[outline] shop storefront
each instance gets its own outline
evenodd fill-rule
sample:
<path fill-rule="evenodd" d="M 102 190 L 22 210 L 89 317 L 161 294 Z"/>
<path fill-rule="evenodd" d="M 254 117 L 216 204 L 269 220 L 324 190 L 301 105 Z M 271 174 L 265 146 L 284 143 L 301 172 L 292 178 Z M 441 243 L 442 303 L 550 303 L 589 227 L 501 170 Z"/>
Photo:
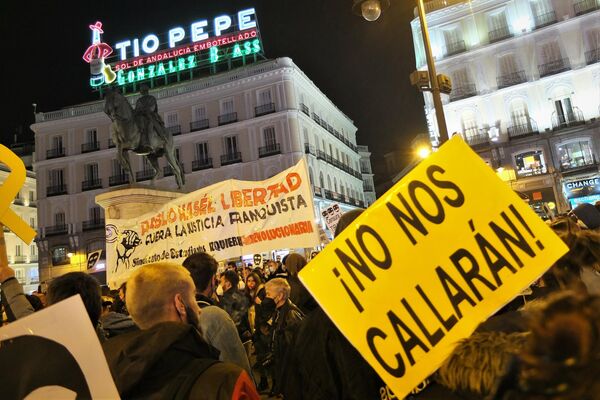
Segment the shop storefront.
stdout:
<path fill-rule="evenodd" d="M 573 208 L 582 203 L 589 203 L 593 204 L 598 201 L 600 201 L 600 177 L 597 175 L 583 179 L 568 181 L 563 182 L 563 191 L 568 202 L 571 208 Z"/>
<path fill-rule="evenodd" d="M 548 187 L 526 191 L 521 191 L 521 193 L 527 196 L 529 205 L 538 215 L 544 219 L 548 218 L 547 212 L 544 209 L 544 204 L 551 209 L 555 209 L 556 205 L 556 199 L 553 187 Z"/>

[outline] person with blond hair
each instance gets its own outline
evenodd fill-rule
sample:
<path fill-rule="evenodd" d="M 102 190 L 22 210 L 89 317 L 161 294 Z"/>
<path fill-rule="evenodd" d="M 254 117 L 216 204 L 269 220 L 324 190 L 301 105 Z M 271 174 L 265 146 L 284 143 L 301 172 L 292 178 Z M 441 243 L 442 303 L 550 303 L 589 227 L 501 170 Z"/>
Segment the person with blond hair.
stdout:
<path fill-rule="evenodd" d="M 242 368 L 233 364 L 218 361 L 220 353 L 204 340 L 198 329 L 200 311 L 195 299 L 195 286 L 188 270 L 177 264 L 161 262 L 139 267 L 130 277 L 127 284 L 126 300 L 131 317 L 141 330 L 120 335 L 105 342 L 104 347 L 107 360 L 119 392 L 122 398 L 168 398 L 225 400 L 234 399 L 260 399 L 251 378 Z"/>

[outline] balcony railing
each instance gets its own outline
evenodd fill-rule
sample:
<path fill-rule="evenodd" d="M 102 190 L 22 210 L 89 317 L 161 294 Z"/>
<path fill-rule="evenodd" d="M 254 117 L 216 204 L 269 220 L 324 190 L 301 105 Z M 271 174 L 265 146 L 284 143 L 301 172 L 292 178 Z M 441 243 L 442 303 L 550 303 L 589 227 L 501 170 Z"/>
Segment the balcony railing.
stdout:
<path fill-rule="evenodd" d="M 337 130 L 327 123 L 324 119 L 320 118 L 317 114 L 313 112 L 311 118 L 318 124 L 330 133 L 339 140 L 341 141 L 356 153 L 358 153 L 358 147 L 352 143 L 343 135 Z"/>
<path fill-rule="evenodd" d="M 552 125 L 554 131 L 559 130 L 571 127 L 585 124 L 585 120 L 581 111 L 578 107 L 573 107 L 572 111 L 561 115 L 558 115 L 556 111 L 553 112 L 552 117 Z"/>
<path fill-rule="evenodd" d="M 466 48 L 464 40 L 458 40 L 460 41 L 453 42 L 446 44 L 444 51 L 444 57 L 448 57 L 457 54 L 461 53 L 466 51 Z"/>
<path fill-rule="evenodd" d="M 269 104 L 260 105 L 256 107 L 255 108 L 255 117 L 257 117 L 275 112 L 275 104 L 273 103 L 267 103 Z"/>
<path fill-rule="evenodd" d="M 477 94 L 477 89 L 475 84 L 466 84 L 452 89 L 450 96 L 450 101 L 455 101 L 478 95 Z"/>
<path fill-rule="evenodd" d="M 478 145 L 489 144 L 490 140 L 489 135 L 486 133 L 482 133 L 480 130 L 478 134 L 473 134 L 463 133 L 463 137 L 464 139 L 469 145 L 474 146 Z"/>
<path fill-rule="evenodd" d="M 126 184 L 129 184 L 129 175 L 127 174 L 119 174 L 117 175 L 113 175 L 109 177 L 109 186 L 114 186 Z"/>
<path fill-rule="evenodd" d="M 64 157 L 65 155 L 65 148 L 63 147 L 59 147 L 61 148 L 55 148 L 47 150 L 46 155 L 46 159 L 51 159 L 55 158 Z"/>
<path fill-rule="evenodd" d="M 270 144 L 266 146 L 259 147 L 259 156 L 260 158 L 278 154 L 281 154 L 280 143 L 273 143 L 275 144 Z"/>
<path fill-rule="evenodd" d="M 305 143 L 305 153 L 307 154 L 316 155 L 315 148 L 314 146 L 309 144 L 310 143 Z"/>
<path fill-rule="evenodd" d="M 314 195 L 319 197 L 323 197 L 323 191 L 321 187 L 313 186 L 313 189 Z"/>
<path fill-rule="evenodd" d="M 336 159 L 330 155 L 320 150 L 316 150 L 316 154 L 318 159 L 323 160 L 330 164 L 347 173 L 359 179 L 362 179 L 362 174 L 345 164 Z"/>
<path fill-rule="evenodd" d="M 171 134 L 172 136 L 176 136 L 181 134 L 181 125 L 174 125 L 166 127 L 167 132 Z"/>
<path fill-rule="evenodd" d="M 82 224 L 82 230 L 84 231 L 98 229 L 103 229 L 105 226 L 105 220 L 101 218 L 96 218 L 98 219 L 94 219 L 83 221 Z"/>
<path fill-rule="evenodd" d="M 191 132 L 196 131 L 207 129 L 209 128 L 209 119 L 201 119 L 203 120 L 194 121 L 190 122 L 190 130 Z"/>
<path fill-rule="evenodd" d="M 102 188 L 102 179 L 98 178 L 94 178 L 96 179 L 91 179 L 82 181 L 82 191 L 86 191 L 95 189 Z"/>
<path fill-rule="evenodd" d="M 45 230 L 45 235 L 48 236 L 56 235 L 65 234 L 68 232 L 68 225 L 63 223 L 64 224 L 59 224 L 51 226 L 46 227 Z"/>
<path fill-rule="evenodd" d="M 37 201 L 35 200 L 30 200 L 28 206 L 33 208 L 37 208 Z"/>
<path fill-rule="evenodd" d="M 108 141 L 108 148 L 112 148 L 116 147 L 115 143 L 113 142 L 112 138 L 109 138 Z"/>
<path fill-rule="evenodd" d="M 516 122 L 512 122 L 508 125 L 507 130 L 510 139 L 516 138 L 523 137 L 539 133 L 538 128 L 536 123 L 533 119 L 529 118 L 527 122 L 522 121 Z"/>
<path fill-rule="evenodd" d="M 233 113 L 224 114 L 218 116 L 218 124 L 219 126 L 237 122 L 238 120 L 237 112 L 233 112 Z"/>
<path fill-rule="evenodd" d="M 172 168 L 170 165 L 166 165 L 168 166 L 163 167 L 163 176 L 165 177 L 174 175 L 174 173 Z M 185 168 L 183 164 L 179 164 L 183 174 L 184 173 L 185 175 Z"/>
<path fill-rule="evenodd" d="M 90 152 L 97 151 L 100 149 L 100 143 L 97 141 L 93 141 L 95 142 L 91 142 L 83 143 L 81 146 L 81 153 L 86 153 Z"/>
<path fill-rule="evenodd" d="M 213 168 L 213 165 L 212 158 L 208 157 L 209 158 L 193 160 L 192 163 L 192 171 L 196 171 L 201 170 Z"/>
<path fill-rule="evenodd" d="M 242 157 L 241 152 L 231 152 L 233 153 L 228 153 L 223 155 L 222 154 L 220 158 L 221 162 L 222 167 L 223 166 L 232 164 L 242 162 Z"/>
<path fill-rule="evenodd" d="M 555 11 L 551 11 L 543 14 L 535 15 L 534 14 L 534 19 L 535 29 L 537 29 L 553 24 L 557 22 L 556 14 Z"/>
<path fill-rule="evenodd" d="M 67 186 L 66 184 L 62 184 L 60 185 L 56 185 L 48 186 L 47 189 L 46 195 L 48 197 L 60 195 L 67 194 Z"/>
<path fill-rule="evenodd" d="M 504 75 L 498 76 L 497 81 L 498 89 L 500 89 L 523 83 L 527 81 L 525 71 L 521 70 L 522 71 L 517 71 Z"/>
<path fill-rule="evenodd" d="M 574 3 L 574 10 L 576 15 L 580 15 L 594 11 L 600 8 L 596 0 L 581 0 Z"/>
<path fill-rule="evenodd" d="M 13 204 L 18 205 L 24 205 L 24 200 L 21 198 L 16 198 L 13 200 Z"/>
<path fill-rule="evenodd" d="M 308 106 L 302 103 L 300 103 L 300 110 L 308 116 L 310 117 L 310 112 Z"/>
<path fill-rule="evenodd" d="M 155 171 L 148 169 L 147 170 L 143 170 L 139 171 L 136 172 L 136 181 L 139 182 L 152 179 L 155 175 Z"/>
<path fill-rule="evenodd" d="M 555 60 L 539 65 L 538 68 L 541 77 L 543 77 L 551 75 L 556 74 L 569 70 L 571 68 L 568 57 L 567 58 L 559 59 Z"/>
<path fill-rule="evenodd" d="M 27 256 L 23 255 L 14 255 L 13 258 L 13 263 L 26 263 L 27 261 Z"/>
<path fill-rule="evenodd" d="M 363 191 L 368 192 L 374 192 L 374 187 L 372 185 L 363 183 Z"/>
<path fill-rule="evenodd" d="M 492 43 L 497 42 L 499 41 L 513 36 L 508 26 L 504 26 L 490 31 L 489 30 L 488 36 L 489 42 Z"/>
<path fill-rule="evenodd" d="M 600 48 L 596 48 L 585 53 L 586 63 L 588 65 L 600 62 Z"/>

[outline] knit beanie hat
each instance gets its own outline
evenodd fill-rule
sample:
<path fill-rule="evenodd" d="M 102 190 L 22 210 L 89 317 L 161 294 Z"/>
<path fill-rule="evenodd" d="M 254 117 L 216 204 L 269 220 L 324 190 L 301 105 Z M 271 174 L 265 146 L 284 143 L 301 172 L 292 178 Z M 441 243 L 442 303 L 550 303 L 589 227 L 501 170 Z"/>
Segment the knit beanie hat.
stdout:
<path fill-rule="evenodd" d="M 595 229 L 600 227 L 600 211 L 594 207 L 594 205 L 587 203 L 582 203 L 575 207 L 571 212 L 584 224 L 586 228 L 591 229 Z"/>

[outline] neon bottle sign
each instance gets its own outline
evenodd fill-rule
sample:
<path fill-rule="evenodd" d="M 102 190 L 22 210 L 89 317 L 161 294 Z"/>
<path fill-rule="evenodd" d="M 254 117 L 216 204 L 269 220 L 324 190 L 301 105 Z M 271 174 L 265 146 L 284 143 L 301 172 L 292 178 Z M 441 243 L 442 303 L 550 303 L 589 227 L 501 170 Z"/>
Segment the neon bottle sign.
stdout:
<path fill-rule="evenodd" d="M 102 42 L 101 35 L 104 31 L 102 29 L 102 23 L 98 21 L 94 24 L 88 26 L 92 31 L 92 43 L 84 53 L 83 58 L 86 62 L 90 64 L 90 72 L 91 76 L 90 81 L 90 86 L 99 86 L 105 83 L 110 83 L 114 81 L 116 77 L 112 71 L 110 65 L 105 65 L 103 60 L 111 54 L 112 54 L 113 50 L 108 44 Z"/>

